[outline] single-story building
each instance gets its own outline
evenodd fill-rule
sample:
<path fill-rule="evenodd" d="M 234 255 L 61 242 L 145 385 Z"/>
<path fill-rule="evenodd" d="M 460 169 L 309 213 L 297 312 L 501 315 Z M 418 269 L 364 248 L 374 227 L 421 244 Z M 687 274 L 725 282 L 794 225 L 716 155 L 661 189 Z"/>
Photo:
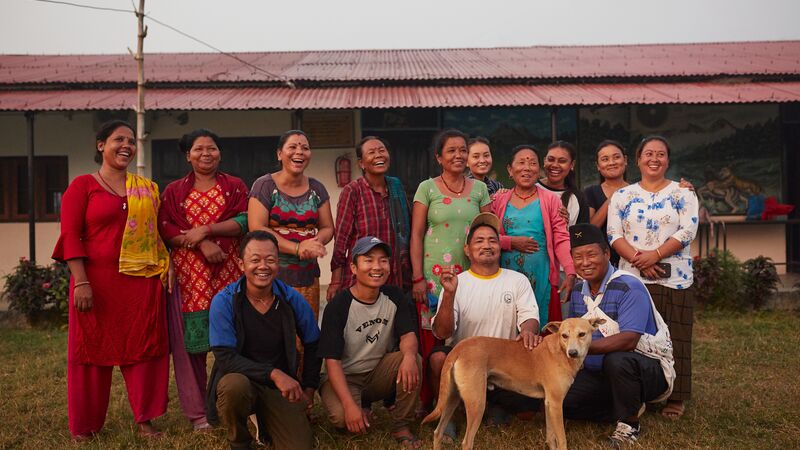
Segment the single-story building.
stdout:
<path fill-rule="evenodd" d="M 609 137 L 625 143 L 630 155 L 642 136 L 655 133 L 666 136 L 674 146 L 669 177 L 692 180 L 711 215 L 725 221 L 723 241 L 741 260 L 764 253 L 778 262 L 800 261 L 797 225 L 781 221 L 741 227 L 749 195 L 775 196 L 781 203 L 800 204 L 800 41 L 669 45 L 584 46 L 471 49 L 329 51 L 241 53 L 234 59 L 222 54 L 146 54 L 146 121 L 145 172 L 162 186 L 189 171 L 175 144 L 180 135 L 199 127 L 214 129 L 223 139 L 223 169 L 250 181 L 274 168 L 277 137 L 287 129 L 302 128 L 310 134 L 313 155 L 309 174 L 327 185 L 335 212 L 344 157 L 350 159 L 350 178 L 358 177 L 354 146 L 363 135 L 379 135 L 390 141 L 392 154 L 391 173 L 402 178 L 411 196 L 420 181 L 437 173 L 429 143 L 436 130 L 451 126 L 492 140 L 497 179 L 507 180 L 505 166 L 511 147 L 524 142 L 542 148 L 556 138 L 575 142 L 579 149 L 578 172 L 583 186 L 598 182 L 593 156 L 596 144 Z M 8 272 L 21 256 L 34 256 L 39 263 L 47 263 L 58 233 L 61 194 L 73 177 L 96 170 L 93 137 L 99 124 L 111 118 L 125 118 L 135 123 L 136 63 L 130 55 L 0 55 L 0 213 L 0 275 Z M 329 282 L 328 259 L 322 262 L 322 284 Z M 637 179 L 635 164 L 629 164 L 629 179 Z M 725 182 L 725 193 L 712 188 Z"/>

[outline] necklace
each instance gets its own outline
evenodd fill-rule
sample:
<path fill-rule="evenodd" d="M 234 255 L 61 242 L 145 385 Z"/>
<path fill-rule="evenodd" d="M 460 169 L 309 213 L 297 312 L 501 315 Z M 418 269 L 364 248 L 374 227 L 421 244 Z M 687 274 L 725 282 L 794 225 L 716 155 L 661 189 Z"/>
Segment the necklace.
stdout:
<path fill-rule="evenodd" d="M 462 183 L 461 190 L 457 191 L 451 188 L 447 183 L 442 175 L 440 175 L 440 178 L 445 187 L 451 192 L 455 194 L 456 196 L 460 196 L 463 192 L 465 188 L 466 184 L 466 180 L 463 176 L 462 179 Z"/>
<path fill-rule="evenodd" d="M 253 302 L 258 303 L 258 304 L 263 306 L 268 302 L 274 300 L 274 295 L 271 295 L 267 297 L 263 298 L 255 298 L 251 296 L 248 294 L 246 294 L 247 298 Z M 275 309 L 277 309 L 277 301 L 275 304 Z"/>
<path fill-rule="evenodd" d="M 106 187 L 110 190 L 117 196 L 123 199 L 122 209 L 125 210 L 127 209 L 127 203 L 126 196 L 121 195 L 114 189 L 109 185 L 103 177 L 98 170 L 97 173 L 99 178 Z"/>
<path fill-rule="evenodd" d="M 513 193 L 521 200 L 525 201 L 537 195 L 538 190 L 535 187 L 531 194 L 527 196 L 523 196 L 518 193 L 516 187 L 516 185 L 513 190 Z"/>

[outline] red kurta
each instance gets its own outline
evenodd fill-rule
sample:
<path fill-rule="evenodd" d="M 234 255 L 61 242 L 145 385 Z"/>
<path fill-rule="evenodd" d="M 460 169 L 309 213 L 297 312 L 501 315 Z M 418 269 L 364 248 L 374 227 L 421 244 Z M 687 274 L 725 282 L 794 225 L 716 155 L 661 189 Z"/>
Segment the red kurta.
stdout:
<path fill-rule="evenodd" d="M 93 306 L 89 312 L 78 312 L 74 306 L 73 290 L 74 278 L 70 282 L 68 357 L 70 362 L 107 366 L 132 364 L 165 355 L 168 351 L 166 305 L 159 277 L 145 278 L 119 274 L 119 258 L 122 239 L 127 217 L 127 210 L 123 210 L 124 199 L 108 192 L 89 174 L 76 177 L 63 195 L 61 217 L 61 234 L 53 253 L 53 258 L 59 260 L 82 258 L 93 296 Z"/>

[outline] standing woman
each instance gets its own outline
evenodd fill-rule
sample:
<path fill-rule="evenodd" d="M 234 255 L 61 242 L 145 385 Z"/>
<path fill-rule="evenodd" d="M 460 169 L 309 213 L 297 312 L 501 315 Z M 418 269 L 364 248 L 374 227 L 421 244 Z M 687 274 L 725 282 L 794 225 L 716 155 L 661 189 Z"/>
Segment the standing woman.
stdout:
<path fill-rule="evenodd" d="M 317 259 L 326 255 L 325 245 L 333 238 L 334 229 L 328 192 L 320 182 L 304 174 L 311 160 L 311 151 L 307 135 L 301 130 L 289 130 L 280 137 L 277 158 L 281 166 L 280 171 L 262 176 L 253 183 L 248 204 L 248 227 L 250 231 L 261 229 L 270 232 L 277 238 L 279 245 L 279 279 L 299 291 L 310 305 L 317 319 L 319 315 L 320 288 L 319 283 L 320 270 Z"/>
<path fill-rule="evenodd" d="M 500 241 L 502 251 L 501 267 L 511 269 L 523 274 L 529 279 L 537 301 L 542 329 L 549 321 L 561 321 L 560 293 L 574 284 L 575 272 L 570 252 L 570 242 L 565 220 L 559 212 L 561 204 L 557 196 L 546 190 L 538 188 L 536 183 L 539 173 L 539 161 L 534 146 L 520 145 L 513 149 L 507 169 L 514 186 L 510 189 L 497 194 L 492 203 L 492 212 L 500 218 L 502 227 Z M 563 283 L 559 283 L 559 269 L 562 265 L 567 275 Z"/>
<path fill-rule="evenodd" d="M 612 246 L 621 257 L 620 268 L 636 275 L 646 284 L 656 307 L 668 324 L 674 346 L 675 367 L 677 374 L 672 394 L 661 414 L 677 419 L 684 413 L 684 401 L 689 399 L 691 394 L 691 342 L 693 323 L 693 300 L 688 290 L 694 281 L 690 245 L 696 235 L 698 224 L 698 201 L 694 192 L 664 177 L 669 166 L 670 148 L 665 138 L 657 136 L 648 136 L 637 146 L 636 159 L 643 178 L 640 182 L 618 190 L 612 197 L 609 205 L 607 233 Z"/>
<path fill-rule="evenodd" d="M 584 196 L 589 208 L 590 223 L 598 227 L 605 233 L 608 212 L 609 200 L 613 193 L 629 184 L 626 179 L 627 158 L 622 144 L 613 140 L 603 140 L 596 149 L 596 165 L 600 178 L 600 184 L 587 186 L 584 191 Z M 619 255 L 611 248 L 611 262 L 616 268 L 619 264 Z"/>
<path fill-rule="evenodd" d="M 357 240 L 366 236 L 374 236 L 387 243 L 391 248 L 390 265 L 391 270 L 386 285 L 396 286 L 406 293 L 410 288 L 410 271 L 409 250 L 410 228 L 410 212 L 404 188 L 398 178 L 386 175 L 390 166 L 390 155 L 387 143 L 379 137 L 367 136 L 360 141 L 356 148 L 358 162 L 364 175 L 345 186 L 340 195 L 337 210 L 335 232 L 335 244 L 331 262 L 332 277 L 326 296 L 329 301 L 339 292 L 350 287 L 354 282 L 350 267 L 352 259 L 350 252 Z"/>
<path fill-rule="evenodd" d="M 568 216 L 568 227 L 578 223 L 587 223 L 589 219 L 589 211 L 582 194 L 578 187 L 574 170 L 577 153 L 573 145 L 565 141 L 556 141 L 549 146 L 543 162 L 544 176 L 537 185 L 555 194 L 561 199 L 562 204 L 566 209 L 566 215 L 562 210 L 562 215 Z"/>
<path fill-rule="evenodd" d="M 178 289 L 173 289 L 168 301 L 169 331 L 178 396 L 185 416 L 190 420 L 195 430 L 209 429 L 205 408 L 205 394 L 207 381 L 206 358 L 209 349 L 208 332 L 208 317 L 211 300 L 222 288 L 240 278 L 241 272 L 236 262 L 239 239 L 243 230 L 235 218 L 247 209 L 247 188 L 241 179 L 218 171 L 221 158 L 218 136 L 210 130 L 198 129 L 181 137 L 177 145 L 192 169 L 185 177 L 169 184 L 162 194 L 162 203 L 159 213 L 159 230 L 162 237 L 171 249 L 171 256 L 177 278 Z"/>
<path fill-rule="evenodd" d="M 169 262 L 167 251 L 157 232 L 158 188 L 151 180 L 128 173 L 126 168 L 135 159 L 136 149 L 133 127 L 125 121 L 111 121 L 103 125 L 97 134 L 95 159 L 101 166 L 97 172 L 76 177 L 63 195 L 61 233 L 53 253 L 53 259 L 67 262 L 70 270 L 68 360 L 67 376 L 69 428 L 74 440 L 87 440 L 102 429 L 108 407 L 113 367 L 119 366 L 127 387 L 128 397 L 140 437 L 157 437 L 161 435 L 150 421 L 166 412 L 169 372 L 167 318 L 162 281 L 166 280 Z"/>
<path fill-rule="evenodd" d="M 427 367 L 427 359 L 435 344 L 435 339 L 431 330 L 431 319 L 435 314 L 439 296 L 442 290 L 439 277 L 444 268 L 452 267 L 458 273 L 469 268 L 469 262 L 464 253 L 465 240 L 470 223 L 477 214 L 491 210 L 490 199 L 486 186 L 483 182 L 467 178 L 464 173 L 467 159 L 467 136 L 459 130 L 449 129 L 439 133 L 434 140 L 435 158 L 443 170 L 440 176 L 423 181 L 419 186 L 414 197 L 412 213 L 411 238 L 412 292 L 416 302 L 420 325 L 420 348 L 423 360 L 423 386 L 421 395 L 424 408 L 429 406 L 433 399 Z"/>
<path fill-rule="evenodd" d="M 476 137 L 468 141 L 468 156 L 467 165 L 469 170 L 467 176 L 471 178 L 483 181 L 487 186 L 490 196 L 495 194 L 499 190 L 503 188 L 502 184 L 496 180 L 488 177 L 492 169 L 493 161 L 490 146 L 490 142 L 485 137 Z"/>

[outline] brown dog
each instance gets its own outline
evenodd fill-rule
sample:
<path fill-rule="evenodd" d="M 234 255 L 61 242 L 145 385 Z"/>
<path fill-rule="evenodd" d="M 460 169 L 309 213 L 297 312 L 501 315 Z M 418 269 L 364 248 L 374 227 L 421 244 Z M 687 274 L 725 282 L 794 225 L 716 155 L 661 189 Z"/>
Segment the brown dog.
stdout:
<path fill-rule="evenodd" d="M 440 450 L 445 427 L 450 420 L 459 402 L 459 394 L 465 405 L 467 421 L 462 450 L 472 449 L 477 431 L 484 413 L 488 384 L 531 397 L 545 399 L 547 444 L 552 449 L 567 450 L 562 409 L 563 401 L 578 371 L 582 366 L 592 340 L 592 332 L 606 320 L 571 318 L 563 321 L 548 323 L 543 330 L 552 332 L 533 350 L 526 350 L 522 343 L 504 339 L 484 337 L 474 337 L 463 340 L 447 356 L 442 370 L 439 395 L 436 407 L 421 423 L 427 423 L 440 418 L 434 433 L 434 450 Z"/>

